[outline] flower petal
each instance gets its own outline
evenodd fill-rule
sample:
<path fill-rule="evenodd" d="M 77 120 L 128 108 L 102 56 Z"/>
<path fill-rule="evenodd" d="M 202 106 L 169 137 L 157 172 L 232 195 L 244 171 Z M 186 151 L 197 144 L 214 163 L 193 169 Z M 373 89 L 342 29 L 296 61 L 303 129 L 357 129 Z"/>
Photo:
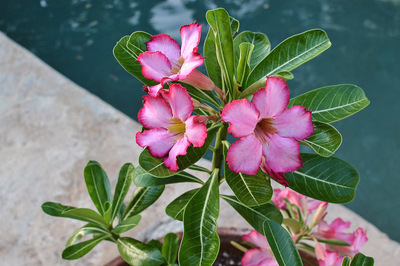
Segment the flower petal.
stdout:
<path fill-rule="evenodd" d="M 149 150 L 152 156 L 160 158 L 168 154 L 168 153 L 173 146 L 174 142 L 174 135 L 169 133 L 166 129 L 160 128 L 155 129 L 147 130 L 143 132 L 138 132 L 136 135 L 136 141 L 139 146 L 144 147 L 148 147 Z"/>
<path fill-rule="evenodd" d="M 190 57 L 186 58 L 184 62 L 181 67 L 179 74 L 179 80 L 183 80 L 187 78 L 195 69 L 204 63 L 204 57 L 203 57 L 198 53 L 197 52 L 197 48 L 193 49 L 196 51 Z"/>
<path fill-rule="evenodd" d="M 147 52 L 141 53 L 138 57 L 137 61 L 139 61 L 142 67 L 142 72 L 145 78 L 153 80 L 157 82 L 161 82 L 162 78 L 172 75 L 171 71 L 172 67 L 171 63 L 168 59 L 163 53 L 157 51 L 155 52 Z"/>
<path fill-rule="evenodd" d="M 146 87 L 146 90 L 150 96 L 156 97 L 157 96 L 159 91 L 162 89 L 163 86 L 160 82 L 159 84 L 152 86 L 150 86 Z"/>
<path fill-rule="evenodd" d="M 262 171 L 266 173 L 269 176 L 284 186 L 287 187 L 289 186 L 289 184 L 283 174 L 284 173 L 275 172 L 266 164 L 265 157 L 261 157 L 263 158 L 262 160 L 261 167 Z"/>
<path fill-rule="evenodd" d="M 269 141 L 263 145 L 263 155 L 265 156 L 266 164 L 275 172 L 282 173 L 291 172 L 296 170 L 302 166 L 302 160 L 300 156 L 300 146 L 298 141 L 292 138 L 281 137 L 281 136 L 277 134 L 268 135 Z"/>
<path fill-rule="evenodd" d="M 191 57 L 194 51 L 193 51 L 198 45 L 200 41 L 201 31 L 202 25 L 201 25 L 196 22 L 195 22 L 188 25 L 185 25 L 181 27 L 180 32 L 182 41 L 181 48 L 181 54 L 182 58 L 186 60 L 187 58 Z M 197 48 L 195 52 L 196 54 L 197 52 Z"/>
<path fill-rule="evenodd" d="M 258 122 L 259 118 L 259 113 L 255 105 L 250 102 L 246 99 L 241 99 L 239 100 L 235 100 L 226 105 L 222 112 L 221 119 L 226 122 L 230 123 L 228 130 L 235 138 L 240 138 L 248 135 L 254 132 L 254 130 Z"/>
<path fill-rule="evenodd" d="M 238 140 L 231 145 L 228 150 L 227 157 L 227 162 L 229 167 L 233 172 L 237 173 L 241 172 L 247 174 L 252 175 L 257 173 L 262 159 L 262 146 L 258 139 L 252 134 Z"/>
<path fill-rule="evenodd" d="M 289 109 L 285 109 L 282 113 L 275 118 L 274 125 L 277 130 L 277 132 L 280 136 L 287 137 L 292 137 L 296 139 L 303 140 L 312 135 L 314 129 L 311 117 L 311 111 L 307 111 L 307 109 L 303 106 L 294 106 Z"/>
<path fill-rule="evenodd" d="M 170 122 L 172 115 L 171 109 L 165 99 L 160 96 L 153 97 L 145 94 L 144 98 L 143 105 L 138 114 L 138 119 L 141 124 L 145 127 L 150 129 L 155 128 L 167 128 Z"/>
<path fill-rule="evenodd" d="M 147 50 L 150 52 L 154 52 L 158 51 L 165 55 L 168 59 L 172 65 L 172 67 L 177 67 L 180 65 L 178 61 L 181 55 L 181 51 L 178 43 L 168 35 L 164 34 L 160 34 L 152 36 L 151 40 L 147 42 Z"/>
<path fill-rule="evenodd" d="M 356 236 L 353 242 L 352 246 L 354 254 L 358 253 L 360 249 L 368 240 L 368 239 L 366 235 L 366 231 L 362 229 L 364 228 L 359 227 L 356 231 Z"/>
<path fill-rule="evenodd" d="M 266 83 L 266 87 L 260 89 L 254 93 L 252 101 L 257 108 L 260 113 L 260 118 L 272 118 L 280 114 L 286 107 L 290 99 L 289 90 L 286 83 L 283 79 L 275 77 L 268 77 Z"/>
<path fill-rule="evenodd" d="M 166 167 L 173 171 L 177 171 L 179 168 L 177 164 L 177 156 L 180 155 L 184 155 L 187 153 L 187 149 L 190 145 L 190 144 L 186 137 L 185 137 L 176 142 L 175 144 L 170 151 L 168 157 L 164 157 L 164 163 Z"/>
<path fill-rule="evenodd" d="M 173 117 L 178 118 L 182 121 L 186 121 L 190 116 L 194 109 L 192 100 L 186 89 L 179 84 L 170 84 L 169 89 L 168 91 L 163 91 L 162 94 L 164 98 L 168 101 L 171 107 Z"/>
<path fill-rule="evenodd" d="M 195 115 L 197 116 L 192 116 L 188 118 L 185 122 L 186 130 L 186 134 L 189 142 L 193 144 L 194 147 L 199 147 L 203 146 L 204 143 L 207 136 L 207 129 L 205 124 L 201 122 L 198 121 L 199 115 Z"/>
<path fill-rule="evenodd" d="M 255 230 L 253 230 L 248 234 L 246 234 L 242 236 L 242 240 L 248 242 L 249 242 L 261 248 L 268 249 L 269 247 L 268 241 L 267 241 L 266 237 L 261 234 Z"/>
<path fill-rule="evenodd" d="M 275 259 L 274 257 L 269 250 L 264 249 L 260 248 L 256 248 L 246 251 L 246 252 L 241 261 L 241 265 L 244 266 L 278 266 L 278 264 Z"/>

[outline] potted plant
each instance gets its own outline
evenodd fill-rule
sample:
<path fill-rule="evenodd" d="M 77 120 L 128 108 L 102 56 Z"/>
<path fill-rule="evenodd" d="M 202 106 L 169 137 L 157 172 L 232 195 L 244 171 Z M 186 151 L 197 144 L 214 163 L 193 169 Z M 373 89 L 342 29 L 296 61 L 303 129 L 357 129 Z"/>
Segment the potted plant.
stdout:
<path fill-rule="evenodd" d="M 358 172 L 348 163 L 332 156 L 342 143 L 341 135 L 331 123 L 350 116 L 370 104 L 361 88 L 348 84 L 325 86 L 290 99 L 287 80 L 293 79 L 292 70 L 328 49 L 331 44 L 325 32 L 319 29 L 310 30 L 288 38 L 272 50 L 268 37 L 262 33 L 244 31 L 239 33 L 239 21 L 231 17 L 223 8 L 207 11 L 206 17 L 210 27 L 204 42 L 204 55 L 198 52 L 202 26 L 195 22 L 181 27 L 181 45 L 166 34 L 153 35 L 138 31 L 122 38 L 114 48 L 114 55 L 122 67 L 142 82 L 148 95 L 143 96 L 143 108 L 139 111 L 138 118 L 144 129 L 136 134 L 136 142 L 144 149 L 139 158 L 139 166 L 128 163 L 121 168 L 113 198 L 108 178 L 100 164 L 94 161 L 89 162 L 84 171 L 85 182 L 97 211 L 47 202 L 42 205 L 43 211 L 49 215 L 81 220 L 88 222 L 71 236 L 62 255 L 64 259 L 78 259 L 86 254 L 101 241 L 106 240 L 116 243 L 122 258 L 132 265 L 172 265 L 178 261 L 179 265 L 213 265 L 220 247 L 217 222 L 220 200 L 226 201 L 260 234 L 267 240 L 271 252 L 279 265 L 303 265 L 298 249 L 290 234 L 292 228 L 286 225 L 281 212 L 271 200 L 273 193 L 271 181 L 277 182 L 301 194 L 324 202 L 347 203 L 353 199 L 359 179 Z M 175 235 L 169 233 L 164 243 L 153 241 L 146 243 L 120 235 L 139 224 L 142 211 L 153 204 L 163 192 L 165 185 L 189 181 L 195 186 L 171 202 L 166 209 L 167 215 L 183 222 L 183 234 L 180 243 Z M 195 164 L 208 150 L 213 152 L 211 170 Z M 208 173 L 209 178 L 204 181 L 185 171 L 187 169 Z M 225 181 L 232 191 L 232 195 L 221 195 L 218 186 Z M 127 205 L 123 203 L 132 182 L 137 186 Z M 316 153 L 300 153 L 300 144 L 310 147 Z M 204 63 L 208 76 L 195 69 Z M 372 261 L 363 255 L 358 255 L 356 261 Z M 84 235 L 92 235 L 89 240 L 78 242 Z M 228 133 L 232 134 L 234 141 L 227 140 Z"/>

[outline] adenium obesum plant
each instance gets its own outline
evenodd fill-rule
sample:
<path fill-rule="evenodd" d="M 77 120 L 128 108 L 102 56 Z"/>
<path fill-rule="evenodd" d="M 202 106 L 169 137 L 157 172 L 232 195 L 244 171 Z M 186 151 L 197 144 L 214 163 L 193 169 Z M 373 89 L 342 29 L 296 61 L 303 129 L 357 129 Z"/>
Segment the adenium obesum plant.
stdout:
<path fill-rule="evenodd" d="M 331 262 L 343 254 L 355 254 L 366 238 L 363 230 L 352 235 L 341 231 L 348 225 L 339 220 L 329 226 L 323 222 L 325 204 L 320 202 L 347 203 L 353 199 L 359 179 L 357 171 L 346 162 L 332 156 L 342 143 L 341 135 L 331 123 L 348 117 L 370 104 L 361 88 L 349 84 L 333 85 L 313 90 L 291 99 L 287 81 L 293 78 L 291 71 L 329 48 L 331 44 L 325 32 L 319 29 L 307 31 L 286 39 L 272 50 L 268 37 L 262 33 L 247 31 L 239 33 L 239 22 L 220 7 L 207 12 L 206 17 L 209 27 L 204 43 L 203 56 L 198 51 L 203 27 L 196 22 L 181 27 L 181 45 L 166 34 L 153 35 L 139 31 L 123 37 L 114 48 L 113 52 L 120 65 L 143 83 L 146 93 L 138 118 L 144 129 L 136 134 L 136 143 L 144 148 L 136 168 L 130 163 L 122 166 L 113 197 L 110 191 L 110 181 L 98 162 L 90 161 L 84 171 L 86 186 L 97 211 L 47 202 L 42 205 L 43 211 L 50 215 L 81 220 L 87 223 L 71 236 L 62 255 L 63 259 L 76 259 L 85 255 L 103 239 L 116 243 L 121 256 L 132 265 L 213 265 L 219 251 L 220 242 L 217 231 L 221 199 L 230 204 L 255 230 L 250 236 L 262 235 L 264 240 L 259 246 L 268 252 L 268 260 L 279 265 L 302 265 L 299 242 L 306 237 L 314 241 L 316 258 Z M 184 232 L 180 242 L 175 234 L 166 234 L 163 244 L 155 239 L 147 243 L 121 235 L 136 226 L 140 220 L 140 213 L 154 203 L 161 195 L 166 185 L 181 182 L 191 183 L 194 187 L 170 202 L 165 213 L 174 219 L 182 221 Z M 272 200 L 271 179 L 299 193 L 295 195 L 283 191 L 281 196 Z M 205 168 L 195 164 L 209 151 L 213 153 L 211 168 Z M 232 191 L 231 195 L 220 195 L 219 185 L 226 181 Z M 353 259 L 373 264 L 372 259 L 358 253 Z M 130 200 L 123 204 L 132 182 L 136 187 Z M 206 173 L 209 177 L 203 181 L 187 170 Z M 333 238 L 351 245 L 335 248 L 338 244 L 326 242 Z M 308 228 L 306 219 L 315 208 L 314 220 Z M 301 153 L 300 145 L 311 147 L 314 153 Z M 280 213 L 282 208 L 288 211 L 291 223 Z M 204 63 L 207 74 L 202 74 L 197 68 Z M 82 236 L 93 236 L 82 242 Z M 344 259 L 345 265 L 350 265 L 350 260 Z M 297 230 L 291 230 L 296 221 Z"/>

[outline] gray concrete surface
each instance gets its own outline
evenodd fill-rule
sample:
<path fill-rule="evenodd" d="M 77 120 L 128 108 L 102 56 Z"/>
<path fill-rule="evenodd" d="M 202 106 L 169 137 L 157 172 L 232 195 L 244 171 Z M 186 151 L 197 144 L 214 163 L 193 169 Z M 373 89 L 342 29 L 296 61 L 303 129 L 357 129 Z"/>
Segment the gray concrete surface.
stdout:
<path fill-rule="evenodd" d="M 111 243 L 102 243 L 80 261 L 62 261 L 61 253 L 70 234 L 82 224 L 81 222 L 47 216 L 41 211 L 40 206 L 44 201 L 53 201 L 80 207 L 93 207 L 87 194 L 83 179 L 83 169 L 88 160 L 96 160 L 102 163 L 114 187 L 119 169 L 126 162 L 136 163 L 142 149 L 135 144 L 134 135 L 142 127 L 137 123 L 64 77 L 27 51 L 0 33 L 0 222 L 0 256 L 2 265 L 101 265 L 118 255 L 117 247 Z M 353 229 L 360 226 L 367 229 L 369 241 L 362 250 L 367 255 L 375 257 L 376 265 L 399 265 L 400 257 L 400 245 L 381 232 L 374 226 L 344 207 L 331 205 L 329 212 L 329 220 L 339 216 L 352 222 Z M 179 230 L 180 224 L 165 217 L 164 207 L 173 199 L 195 185 L 182 184 L 168 187 L 156 204 L 144 212 L 141 224 L 128 234 L 139 239 L 145 239 L 151 234 L 161 234 L 169 230 Z M 249 227 L 246 222 L 224 203 L 220 211 L 219 226 Z M 201 164 L 206 166 L 210 163 L 202 160 Z"/>

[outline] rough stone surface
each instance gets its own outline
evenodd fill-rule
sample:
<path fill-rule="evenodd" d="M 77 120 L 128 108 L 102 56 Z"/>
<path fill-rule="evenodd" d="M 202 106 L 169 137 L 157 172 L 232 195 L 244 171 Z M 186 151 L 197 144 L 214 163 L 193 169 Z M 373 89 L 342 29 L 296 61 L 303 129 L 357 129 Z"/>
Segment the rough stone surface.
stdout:
<path fill-rule="evenodd" d="M 3 265 L 101 265 L 118 255 L 117 247 L 111 243 L 101 243 L 82 259 L 77 261 L 62 261 L 61 254 L 67 239 L 72 232 L 80 226 L 82 222 L 46 216 L 39 207 L 44 201 L 53 201 L 75 206 L 93 208 L 83 181 L 83 169 L 88 160 L 97 160 L 104 166 L 114 188 L 117 179 L 119 168 L 126 162 L 137 164 L 137 159 L 142 149 L 135 144 L 134 135 L 142 127 L 138 124 L 59 74 L 27 51 L 16 44 L 0 33 L 0 171 L 1 175 L 0 190 L 0 236 L 0 255 Z M 332 205 L 329 210 L 330 220 L 338 216 L 351 221 L 353 229 L 361 226 L 367 229 L 369 241 L 362 251 L 367 255 L 374 257 L 378 265 L 396 265 L 400 258 L 400 244 L 391 240 L 374 226 L 344 207 Z M 167 187 L 161 198 L 150 208 L 143 213 L 142 221 L 129 235 L 142 240 L 171 230 L 175 231 L 181 229 L 181 224 L 167 219 L 164 210 L 166 205 L 184 191 L 191 189 L 194 185 L 180 184 Z M 225 203 L 221 203 L 221 210 L 218 222 L 220 226 L 249 228 L 248 224 Z M 209 166 L 209 162 L 202 160 L 201 165 Z M 222 190 L 229 194 L 229 189 L 225 186 Z"/>

